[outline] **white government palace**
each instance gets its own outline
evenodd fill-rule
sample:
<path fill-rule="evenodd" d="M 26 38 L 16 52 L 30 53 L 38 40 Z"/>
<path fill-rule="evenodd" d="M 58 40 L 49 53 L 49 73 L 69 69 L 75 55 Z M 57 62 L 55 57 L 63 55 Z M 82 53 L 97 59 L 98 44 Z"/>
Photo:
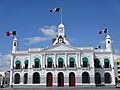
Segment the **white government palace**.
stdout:
<path fill-rule="evenodd" d="M 109 35 L 106 36 L 105 40 L 106 44 L 106 48 L 97 48 L 97 49 L 93 47 L 75 47 L 71 46 L 67 39 L 65 35 L 65 29 L 63 24 L 61 23 L 58 27 L 58 33 L 57 37 L 52 39 L 52 45 L 48 47 L 44 48 L 31 48 L 26 51 L 22 51 L 18 50 L 18 41 L 16 37 L 15 37 L 13 41 L 12 54 L 11 60 L 10 79 L 10 86 L 14 88 L 20 88 L 22 87 L 29 88 L 36 87 L 34 88 L 45 87 L 84 87 L 109 86 L 115 86 L 114 61 L 114 56 L 111 43 L 111 39 Z"/>

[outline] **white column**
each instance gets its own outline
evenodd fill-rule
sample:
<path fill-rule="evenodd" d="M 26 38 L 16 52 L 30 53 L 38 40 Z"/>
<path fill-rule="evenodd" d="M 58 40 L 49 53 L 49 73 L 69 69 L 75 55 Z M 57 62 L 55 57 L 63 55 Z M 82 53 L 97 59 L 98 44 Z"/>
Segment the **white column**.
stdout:
<path fill-rule="evenodd" d="M 78 69 L 79 66 L 79 53 L 76 53 L 76 57 L 75 61 L 76 59 L 76 65 Z"/>
<path fill-rule="evenodd" d="M 60 56 L 56 55 L 56 63 L 58 67 L 58 57 Z"/>
<path fill-rule="evenodd" d="M 42 59 L 43 63 L 42 61 L 42 67 L 45 68 L 45 54 L 46 53 L 42 54 Z"/>
<path fill-rule="evenodd" d="M 111 76 L 114 77 L 115 77 L 114 67 L 115 69 L 114 64 L 114 56 L 115 55 L 111 54 L 110 62 L 112 70 L 111 71 Z M 115 78 L 112 78 L 112 84 L 116 85 L 115 84 Z"/>
<path fill-rule="evenodd" d="M 13 69 L 14 65 L 14 56 L 15 55 L 11 54 L 11 64 L 10 71 L 11 69 L 10 74 L 10 85 L 12 85 L 13 79 L 13 71 L 14 67 Z"/>
<path fill-rule="evenodd" d="M 40 63 L 41 61 L 41 69 L 42 67 L 43 62 L 42 58 L 43 58 L 41 54 Z"/>
<path fill-rule="evenodd" d="M 11 87 L 13 80 L 12 82 L 13 78 L 13 70 L 11 68 L 10 75 L 10 85 Z"/>
<path fill-rule="evenodd" d="M 11 65 L 10 69 L 13 69 L 14 65 L 14 54 L 11 54 Z"/>
<path fill-rule="evenodd" d="M 67 67 L 67 53 L 65 53 L 65 57 L 64 61 L 65 63 L 65 67 Z"/>
<path fill-rule="evenodd" d="M 53 62 L 55 68 L 56 66 L 56 62 L 55 64 L 56 58 L 56 53 L 54 53 L 54 57 Z"/>
<path fill-rule="evenodd" d="M 92 52 L 91 57 L 89 58 L 89 64 L 90 64 L 90 67 L 94 68 L 94 54 Z M 90 59 L 90 58 L 92 58 Z"/>
<path fill-rule="evenodd" d="M 79 66 L 77 67 L 82 67 L 80 66 L 81 64 L 81 53 L 79 51 L 79 56 L 78 57 L 79 59 L 78 64 Z"/>
<path fill-rule="evenodd" d="M 67 55 L 67 65 L 70 66 L 70 64 L 69 60 L 70 56 L 68 58 L 68 53 Z"/>
<path fill-rule="evenodd" d="M 28 68 L 32 68 L 31 61 L 31 55 L 29 55 L 28 66 Z"/>
<path fill-rule="evenodd" d="M 82 56 L 82 52 L 80 55 L 80 67 L 83 63 L 82 59 L 83 57 Z"/>
<path fill-rule="evenodd" d="M 30 54 L 30 68 L 34 68 L 31 66 L 34 65 L 34 59 Z"/>

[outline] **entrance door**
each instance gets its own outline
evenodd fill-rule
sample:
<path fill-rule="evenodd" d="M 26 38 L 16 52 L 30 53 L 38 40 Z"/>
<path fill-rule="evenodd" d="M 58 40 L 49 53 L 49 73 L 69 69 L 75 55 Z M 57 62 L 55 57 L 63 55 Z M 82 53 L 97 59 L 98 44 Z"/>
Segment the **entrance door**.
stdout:
<path fill-rule="evenodd" d="M 69 75 L 69 85 L 70 87 L 74 87 L 75 85 L 75 75 L 72 71 Z"/>
<path fill-rule="evenodd" d="M 58 87 L 64 87 L 64 76 L 62 72 L 58 73 Z"/>
<path fill-rule="evenodd" d="M 101 78 L 100 73 L 95 73 L 95 84 L 101 84 Z"/>
<path fill-rule="evenodd" d="M 47 73 L 47 87 L 52 87 L 52 73 L 48 72 L 50 73 Z"/>

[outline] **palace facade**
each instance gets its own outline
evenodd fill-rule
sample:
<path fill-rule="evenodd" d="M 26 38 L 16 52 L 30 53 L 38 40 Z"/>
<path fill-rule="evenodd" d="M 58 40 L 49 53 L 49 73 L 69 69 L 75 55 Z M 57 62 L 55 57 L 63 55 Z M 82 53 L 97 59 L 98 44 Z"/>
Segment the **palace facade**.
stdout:
<path fill-rule="evenodd" d="M 58 33 L 57 37 L 53 38 L 52 41 L 53 44 L 49 47 L 43 48 L 31 48 L 26 51 L 22 51 L 18 50 L 18 41 L 16 37 L 14 38 L 13 42 L 12 53 L 11 62 L 10 79 L 10 83 L 11 87 L 15 88 L 19 88 L 24 87 L 28 88 L 35 87 L 33 88 L 46 87 L 81 87 L 110 86 L 115 86 L 114 66 L 114 60 L 111 39 L 109 35 L 106 36 L 105 40 L 106 44 L 106 48 L 97 48 L 97 49 L 93 47 L 75 47 L 71 46 L 67 39 L 65 35 L 65 29 L 63 24 L 61 23 L 58 27 Z"/>

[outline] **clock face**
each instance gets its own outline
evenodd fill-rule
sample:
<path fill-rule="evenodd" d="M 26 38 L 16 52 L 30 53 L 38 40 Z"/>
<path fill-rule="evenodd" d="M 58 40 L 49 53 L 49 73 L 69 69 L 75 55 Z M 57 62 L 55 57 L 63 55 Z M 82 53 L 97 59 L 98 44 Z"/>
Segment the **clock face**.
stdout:
<path fill-rule="evenodd" d="M 60 33 L 63 33 L 63 28 L 61 26 L 59 29 Z"/>

